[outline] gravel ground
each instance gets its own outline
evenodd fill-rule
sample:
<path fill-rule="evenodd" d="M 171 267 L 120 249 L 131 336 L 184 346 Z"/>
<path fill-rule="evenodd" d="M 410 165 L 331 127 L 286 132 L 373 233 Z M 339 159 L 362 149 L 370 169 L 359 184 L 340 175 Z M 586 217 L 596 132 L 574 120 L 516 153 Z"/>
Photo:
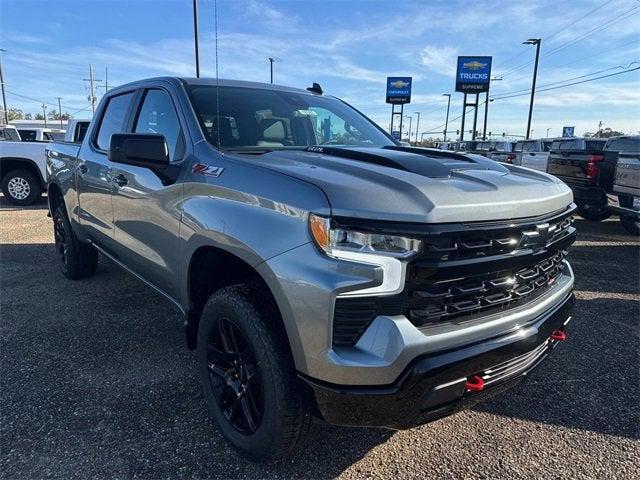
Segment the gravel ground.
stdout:
<path fill-rule="evenodd" d="M 639 360 L 638 324 L 640 316 L 639 241 L 625 234 L 615 219 L 595 225 L 578 219 L 579 240 L 569 254 L 577 277 L 577 307 L 567 340 L 529 379 L 505 394 L 470 410 L 410 431 L 396 432 L 315 425 L 303 453 L 287 463 L 265 467 L 245 461 L 228 448 L 206 415 L 204 402 L 196 379 L 193 354 L 184 347 L 181 319 L 172 305 L 102 258 L 97 276 L 82 282 L 67 281 L 59 272 L 52 244 L 52 226 L 43 203 L 25 210 L 4 205 L 0 212 L 0 315 L 1 360 L 0 381 L 0 477 L 8 479 L 55 478 L 273 478 L 636 478 L 640 467 Z"/>

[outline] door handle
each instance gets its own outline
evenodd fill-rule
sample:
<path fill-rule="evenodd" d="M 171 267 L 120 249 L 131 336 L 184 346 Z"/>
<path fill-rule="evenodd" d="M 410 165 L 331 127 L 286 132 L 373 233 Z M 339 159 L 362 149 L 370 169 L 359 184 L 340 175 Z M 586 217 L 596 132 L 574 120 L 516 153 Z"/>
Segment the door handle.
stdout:
<path fill-rule="evenodd" d="M 88 171 L 88 169 L 85 163 L 83 162 L 78 165 L 78 171 L 82 174 L 86 174 Z"/>
<path fill-rule="evenodd" d="M 120 187 L 124 187 L 128 182 L 127 178 L 124 175 L 120 174 L 113 178 L 113 182 L 117 184 Z"/>

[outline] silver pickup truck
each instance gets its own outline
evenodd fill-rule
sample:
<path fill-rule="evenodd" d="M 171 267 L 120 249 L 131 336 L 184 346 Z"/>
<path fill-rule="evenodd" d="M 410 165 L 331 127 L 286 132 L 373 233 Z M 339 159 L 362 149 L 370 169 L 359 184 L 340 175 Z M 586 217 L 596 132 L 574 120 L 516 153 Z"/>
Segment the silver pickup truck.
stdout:
<path fill-rule="evenodd" d="M 267 460 L 291 453 L 302 436 L 312 415 L 339 425 L 375 426 L 402 429 L 440 418 L 520 381 L 564 339 L 574 300 L 572 270 L 565 257 L 575 238 L 573 195 L 567 185 L 547 174 L 452 152 L 401 146 L 375 124 L 341 100 L 324 94 L 319 84 L 304 90 L 266 84 L 211 79 L 155 78 L 111 89 L 103 98 L 81 146 L 51 144 L 47 154 L 49 204 L 63 274 L 74 280 L 96 274 L 99 253 L 115 262 L 176 305 L 184 315 L 187 345 L 196 350 L 197 366 L 209 412 L 228 441 L 251 459 Z"/>

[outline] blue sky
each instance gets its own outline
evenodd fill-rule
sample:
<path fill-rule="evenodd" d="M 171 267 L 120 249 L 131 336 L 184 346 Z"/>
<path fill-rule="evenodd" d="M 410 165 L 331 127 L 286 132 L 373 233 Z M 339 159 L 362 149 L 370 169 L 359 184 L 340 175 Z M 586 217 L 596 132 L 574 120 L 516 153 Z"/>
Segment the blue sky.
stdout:
<path fill-rule="evenodd" d="M 524 93 L 530 86 L 534 48 L 520 43 L 530 37 L 543 38 L 538 85 L 560 86 L 562 81 L 603 70 L 599 75 L 614 73 L 640 60 L 640 4 L 639 0 L 503 1 L 316 1 L 218 0 L 219 49 L 220 77 L 261 81 L 269 81 L 269 56 L 275 57 L 275 83 L 304 87 L 318 81 L 327 93 L 344 98 L 387 129 L 391 108 L 383 102 L 386 75 L 405 75 L 414 77 L 413 101 L 405 110 L 417 124 L 415 112 L 421 112 L 420 131 L 442 129 L 446 107 L 445 93 L 453 93 L 456 55 L 493 55 L 493 76 L 504 77 L 492 85 L 493 97 Z M 124 1 L 84 0 L 0 0 L 0 38 L 8 104 L 30 112 L 39 112 L 42 100 L 56 105 L 58 95 L 70 113 L 87 107 L 88 64 L 93 64 L 97 78 L 104 80 L 104 69 L 108 66 L 110 86 L 142 78 L 161 75 L 194 76 L 191 0 L 134 0 Z M 534 136 L 559 135 L 563 125 L 576 125 L 577 134 L 597 129 L 598 123 L 627 132 L 640 131 L 640 70 L 587 83 L 537 94 L 533 124 Z M 488 130 L 522 135 L 526 127 L 528 95 L 491 101 Z M 214 24 L 213 0 L 200 0 L 201 68 L 204 76 L 215 75 Z M 451 119 L 461 113 L 462 94 L 452 94 Z M 449 126 L 450 133 L 460 127 L 458 119 Z M 88 116 L 84 110 L 75 117 Z"/>

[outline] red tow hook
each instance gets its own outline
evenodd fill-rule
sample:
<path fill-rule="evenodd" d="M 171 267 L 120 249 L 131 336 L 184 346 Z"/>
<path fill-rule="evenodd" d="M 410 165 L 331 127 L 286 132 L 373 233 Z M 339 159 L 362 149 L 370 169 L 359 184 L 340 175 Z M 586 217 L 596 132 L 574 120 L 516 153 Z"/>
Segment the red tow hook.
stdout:
<path fill-rule="evenodd" d="M 562 341 L 566 340 L 567 336 L 565 332 L 561 330 L 555 330 L 551 335 L 550 339 L 557 341 Z"/>
<path fill-rule="evenodd" d="M 484 390 L 484 380 L 479 375 L 475 374 L 467 378 L 465 386 L 466 390 L 473 392 L 478 392 Z"/>

